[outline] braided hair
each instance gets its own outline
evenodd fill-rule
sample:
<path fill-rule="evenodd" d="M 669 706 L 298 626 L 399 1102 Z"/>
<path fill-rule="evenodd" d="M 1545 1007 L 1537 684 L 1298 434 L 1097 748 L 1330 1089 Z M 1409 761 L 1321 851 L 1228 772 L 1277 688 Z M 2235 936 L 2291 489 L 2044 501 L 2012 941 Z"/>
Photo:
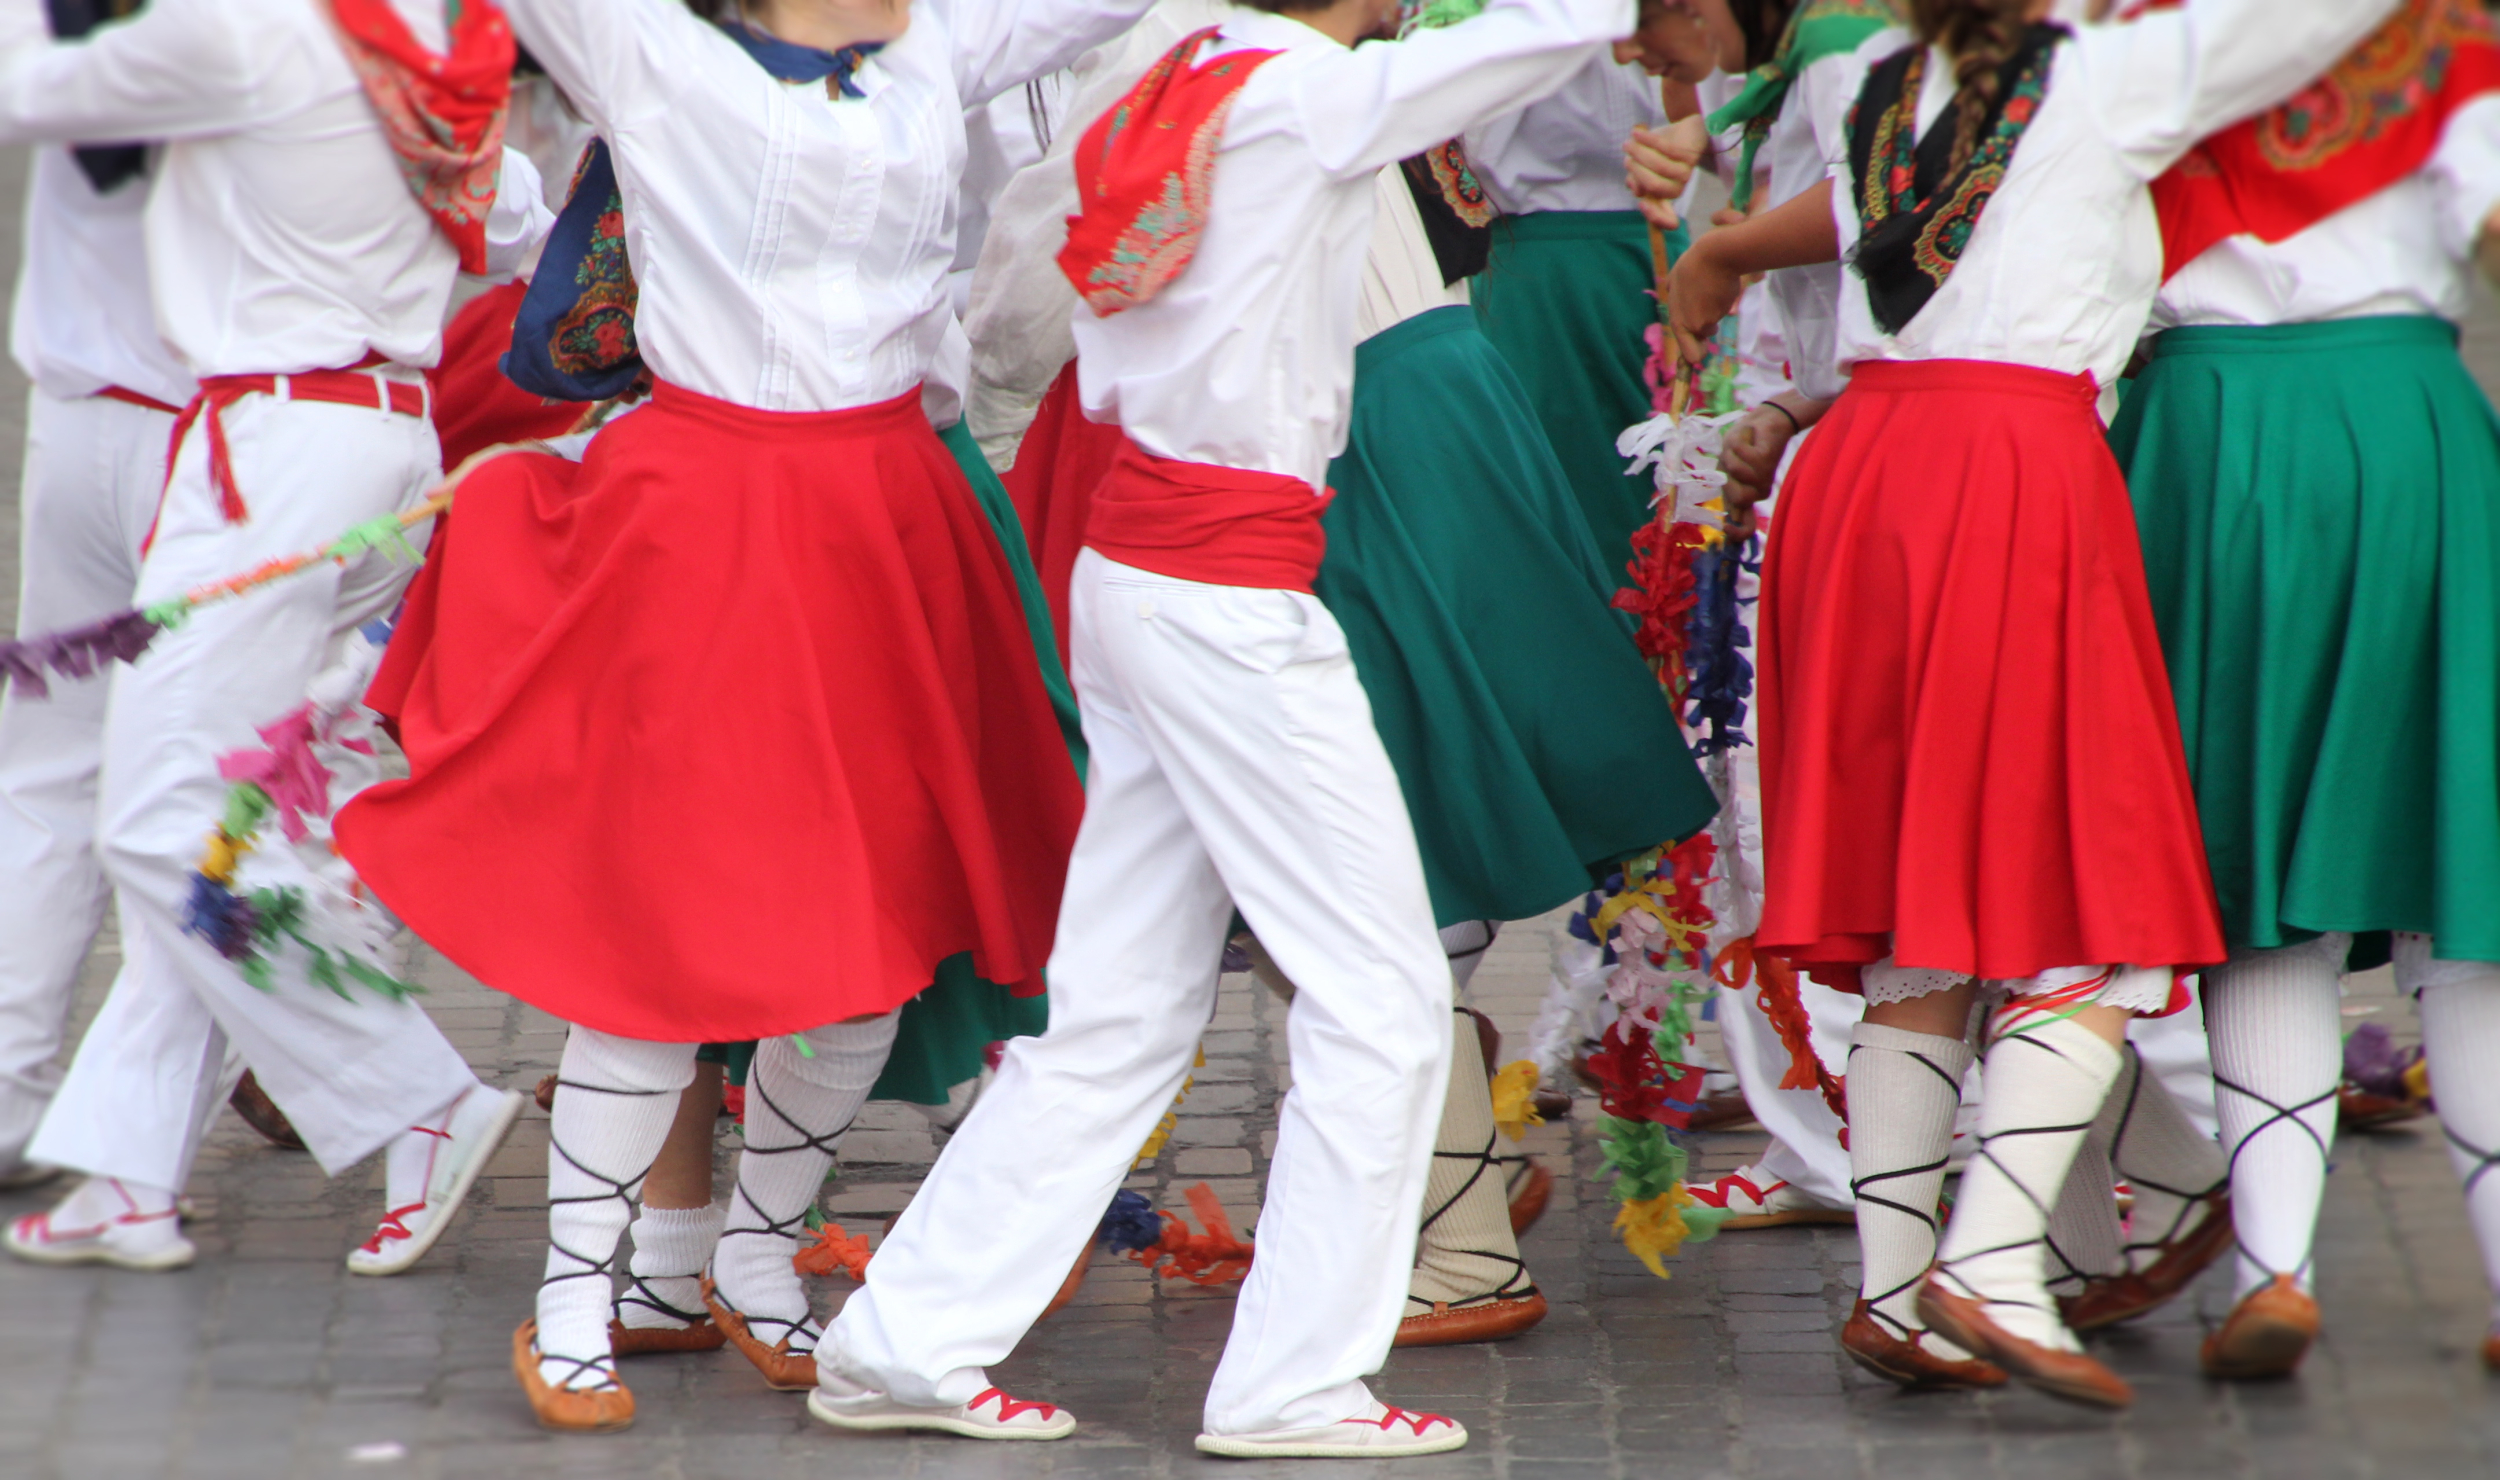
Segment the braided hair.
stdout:
<path fill-rule="evenodd" d="M 2003 67 L 2021 47 L 2030 7 L 2026 0 L 1909 0 L 1912 27 L 1922 42 L 1942 48 L 1956 62 L 1955 139 L 1947 177 L 1959 173 L 1978 147 L 1980 127 L 1997 100 Z"/>

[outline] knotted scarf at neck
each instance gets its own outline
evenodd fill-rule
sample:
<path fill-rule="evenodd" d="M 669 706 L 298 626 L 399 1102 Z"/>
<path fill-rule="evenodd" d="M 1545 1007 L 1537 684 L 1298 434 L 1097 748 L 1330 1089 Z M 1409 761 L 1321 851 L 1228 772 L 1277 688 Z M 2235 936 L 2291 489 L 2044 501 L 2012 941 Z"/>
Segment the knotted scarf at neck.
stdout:
<path fill-rule="evenodd" d="M 1072 156 L 1079 189 L 1079 214 L 1068 218 L 1068 238 L 1057 259 L 1065 276 L 1099 317 L 1150 301 L 1192 261 L 1205 230 L 1215 157 L 1225 122 L 1242 86 L 1276 51 L 1232 51 L 1194 68 L 1189 60 L 1221 31 L 1211 26 L 1190 34 L 1154 64 L 1128 93 L 1089 127 Z"/>
<path fill-rule="evenodd" d="M 1958 172 L 1951 168 L 1956 128 L 1950 108 L 1920 140 L 1916 116 L 1930 48 L 1915 44 L 1872 69 L 1848 121 L 1849 155 L 1862 234 L 1849 262 L 1867 286 L 1874 319 L 1887 335 L 1900 332 L 1949 278 L 2012 161 L 2016 149 L 2042 104 L 2055 48 L 2071 34 L 2060 25 L 2036 24 L 2028 27 L 2014 55 L 1999 67 L 1997 97 L 1979 124 L 1976 147 Z"/>
<path fill-rule="evenodd" d="M 1780 116 L 1793 83 L 1813 64 L 1828 57 L 1853 52 L 1882 30 L 1902 23 L 1892 0 L 1808 0 L 1789 16 L 1771 61 L 1753 70 L 1736 96 L 1708 116 L 1705 124 L 1714 136 L 1739 123 L 1745 128 L 1737 169 L 1731 185 L 1731 206 L 1741 211 L 1751 207 L 1756 156 L 1771 127 Z"/>
<path fill-rule="evenodd" d="M 644 369 L 633 327 L 639 292 L 625 245 L 623 203 L 607 141 L 593 138 L 579 164 L 565 202 L 542 249 L 540 263 L 516 315 L 513 344 L 500 363 L 504 374 L 521 388 L 555 401 L 600 401 L 624 394 Z M 864 43 L 831 52 L 786 42 L 739 22 L 721 22 L 719 28 L 771 76 L 784 83 L 825 83 L 837 97 L 862 98 L 854 73 L 883 43 Z"/>
<path fill-rule="evenodd" d="M 2278 243 L 2421 170 L 2436 150 L 2449 117 L 2474 99 L 2500 89 L 2500 47 L 2490 15 L 2474 0 L 2413 0 L 2319 80 L 2283 104 L 2207 139 L 2152 186 L 2164 240 L 2165 280 L 2221 241 L 2241 233 Z"/>
<path fill-rule="evenodd" d="M 515 47 L 509 24 L 493 0 L 445 0 L 450 53 L 440 56 L 420 44 L 388 0 L 326 0 L 325 11 L 378 118 L 410 191 L 456 249 L 463 271 L 486 271 L 486 229 L 499 177 Z"/>
<path fill-rule="evenodd" d="M 106 193 L 146 172 L 146 145 L 132 144 L 75 145 L 72 151 L 75 162 L 98 194 Z M 51 30 L 56 39 L 67 40 L 87 36 L 99 24 L 133 14 L 138 6 L 125 0 L 47 0 Z"/>

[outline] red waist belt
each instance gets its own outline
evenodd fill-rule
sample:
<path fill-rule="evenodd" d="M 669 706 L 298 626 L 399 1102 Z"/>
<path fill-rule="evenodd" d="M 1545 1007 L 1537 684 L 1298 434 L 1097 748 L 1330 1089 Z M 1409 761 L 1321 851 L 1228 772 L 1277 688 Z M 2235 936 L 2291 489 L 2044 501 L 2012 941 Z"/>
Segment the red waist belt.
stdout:
<path fill-rule="evenodd" d="M 1211 584 L 1309 593 L 1326 547 L 1321 518 L 1334 490 L 1315 492 L 1308 483 L 1288 476 L 1161 458 L 1125 440 L 1092 498 L 1083 543 L 1109 559 L 1165 576 Z"/>
<path fill-rule="evenodd" d="M 248 374 L 204 377 L 197 395 L 181 410 L 172 429 L 167 460 L 167 478 L 169 485 L 175 460 L 191 426 L 205 416 L 209 446 L 211 483 L 219 495 L 221 510 L 229 523 L 242 523 L 249 515 L 235 482 L 221 412 L 250 394 L 269 394 L 283 399 L 361 406 L 422 419 L 429 415 L 428 388 L 421 382 L 399 382 L 362 366 L 353 369 L 316 371 L 292 374 Z M 367 365 L 383 363 L 378 359 L 368 360 Z"/>

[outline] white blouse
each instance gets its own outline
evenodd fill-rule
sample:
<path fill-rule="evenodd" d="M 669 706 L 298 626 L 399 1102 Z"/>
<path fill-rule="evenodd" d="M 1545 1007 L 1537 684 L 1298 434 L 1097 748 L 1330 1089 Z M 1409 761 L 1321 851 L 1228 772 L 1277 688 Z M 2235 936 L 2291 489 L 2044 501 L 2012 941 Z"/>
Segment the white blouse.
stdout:
<path fill-rule="evenodd" d="M 2171 277 L 2158 296 L 2151 321 L 2155 330 L 2183 325 L 2260 325 L 2313 322 L 2373 315 L 2430 315 L 2461 323 L 2472 307 L 2472 259 L 2482 223 L 2500 201 L 2500 95 L 2485 95 L 2452 114 L 2432 158 L 2420 171 L 2277 244 L 2243 234 L 2218 243 Z"/>
<path fill-rule="evenodd" d="M 2058 47 L 2042 104 L 1951 277 L 1898 335 L 1884 335 L 1873 319 L 1863 281 L 1851 272 L 1843 280 L 1836 356 L 1843 366 L 1870 359 L 1975 359 L 2093 375 L 2106 387 L 2121 374 L 2147 321 L 2160 277 L 2163 253 L 2148 184 L 2209 134 L 2282 101 L 2316 76 L 2322 58 L 2341 57 L 2393 13 L 2397 0 L 2188 0 L 2180 9 L 2153 12 L 2127 24 L 2087 28 Z M 1932 56 L 1917 119 L 1922 136 L 1943 119 L 1952 89 L 1950 61 Z M 1845 158 L 1834 169 L 1834 210 L 1844 260 L 1860 236 L 1852 182 Z M 1871 45 L 1857 54 L 1859 82 L 1880 53 Z"/>
<path fill-rule="evenodd" d="M 781 83 L 680 0 L 504 0 L 521 39 L 611 144 L 625 208 L 626 241 L 639 287 L 635 333 L 645 360 L 660 379 L 733 403 L 769 411 L 820 412 L 885 402 L 935 376 L 961 384 L 964 345 L 945 286 L 957 239 L 958 184 L 966 162 L 965 110 L 1068 61 L 1129 23 L 1145 0 L 916 0 L 906 34 L 864 62 L 854 78 L 864 97 L 837 97 L 826 83 Z"/>
<path fill-rule="evenodd" d="M 289 373 L 353 365 L 371 352 L 412 368 L 434 365 L 457 266 L 456 252 L 409 190 L 363 90 L 314 0 L 156 0 L 140 15 L 69 43 L 52 42 L 42 0 L 0 0 L 0 142 L 161 140 L 144 216 L 158 327 L 195 374 Z M 495 265 L 507 274 L 547 224 L 532 178 L 528 187 L 504 193 L 488 231 Z M 423 37 L 423 3 L 393 0 Z"/>
<path fill-rule="evenodd" d="M 1623 149 L 1633 127 L 1663 128 L 1666 118 L 1659 83 L 1636 64 L 1619 64 L 1602 52 L 1590 58 L 1550 97 L 1477 126 L 1461 140 L 1470 164 L 1495 205 L 1506 215 L 1543 211 L 1629 211 L 1637 207 L 1626 183 Z"/>
<path fill-rule="evenodd" d="M 1849 53 L 1819 57 L 1793 80 L 1780 113 L 1769 129 L 1756 164 L 1769 170 L 1757 208 L 1773 209 L 1829 177 L 1837 165 L 1846 176 L 1847 146 L 1846 119 L 1865 77 L 1864 64 Z M 1764 287 L 1777 316 L 1791 383 L 1801 395 L 1828 401 L 1847 383 L 1836 356 L 1843 269 L 1838 262 L 1780 269 L 1767 274 Z M 1911 40 L 1907 32 L 1894 27 L 1872 37 L 1859 49 L 1876 48 L 1873 55 L 1889 55 Z"/>
<path fill-rule="evenodd" d="M 45 395 L 64 400 L 84 397 L 115 385 L 180 407 L 197 389 L 188 372 L 158 332 L 150 289 L 142 218 L 150 187 L 146 178 L 127 180 L 108 193 L 97 193 L 65 147 L 48 145 L 34 151 L 24 225 L 24 256 L 13 301 L 10 346 L 14 360 Z"/>
<path fill-rule="evenodd" d="M 1252 48 L 1279 51 L 1242 86 L 1222 137 L 1204 237 L 1193 263 L 1152 301 L 1106 319 L 1079 309 L 1075 323 L 1082 402 L 1093 419 L 1119 424 L 1143 448 L 1163 457 L 1291 476 L 1318 488 L 1347 435 L 1358 307 L 1379 169 L 1550 93 L 1632 24 L 1631 0 L 1495 0 L 1474 19 L 1393 42 L 1348 48 L 1297 20 L 1246 10 L 1227 20 L 1209 54 Z"/>

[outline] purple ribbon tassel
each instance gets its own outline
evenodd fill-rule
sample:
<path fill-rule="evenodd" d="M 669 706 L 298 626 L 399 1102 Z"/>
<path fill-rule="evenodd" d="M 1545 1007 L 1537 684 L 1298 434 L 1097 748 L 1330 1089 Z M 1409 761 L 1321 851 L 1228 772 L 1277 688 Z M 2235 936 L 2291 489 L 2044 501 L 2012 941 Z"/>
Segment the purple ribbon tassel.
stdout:
<path fill-rule="evenodd" d="M 49 697 L 49 676 L 79 679 L 90 677 L 111 662 L 129 663 L 145 652 L 161 629 L 135 608 L 84 627 L 0 643 L 0 674 L 29 700 Z"/>

